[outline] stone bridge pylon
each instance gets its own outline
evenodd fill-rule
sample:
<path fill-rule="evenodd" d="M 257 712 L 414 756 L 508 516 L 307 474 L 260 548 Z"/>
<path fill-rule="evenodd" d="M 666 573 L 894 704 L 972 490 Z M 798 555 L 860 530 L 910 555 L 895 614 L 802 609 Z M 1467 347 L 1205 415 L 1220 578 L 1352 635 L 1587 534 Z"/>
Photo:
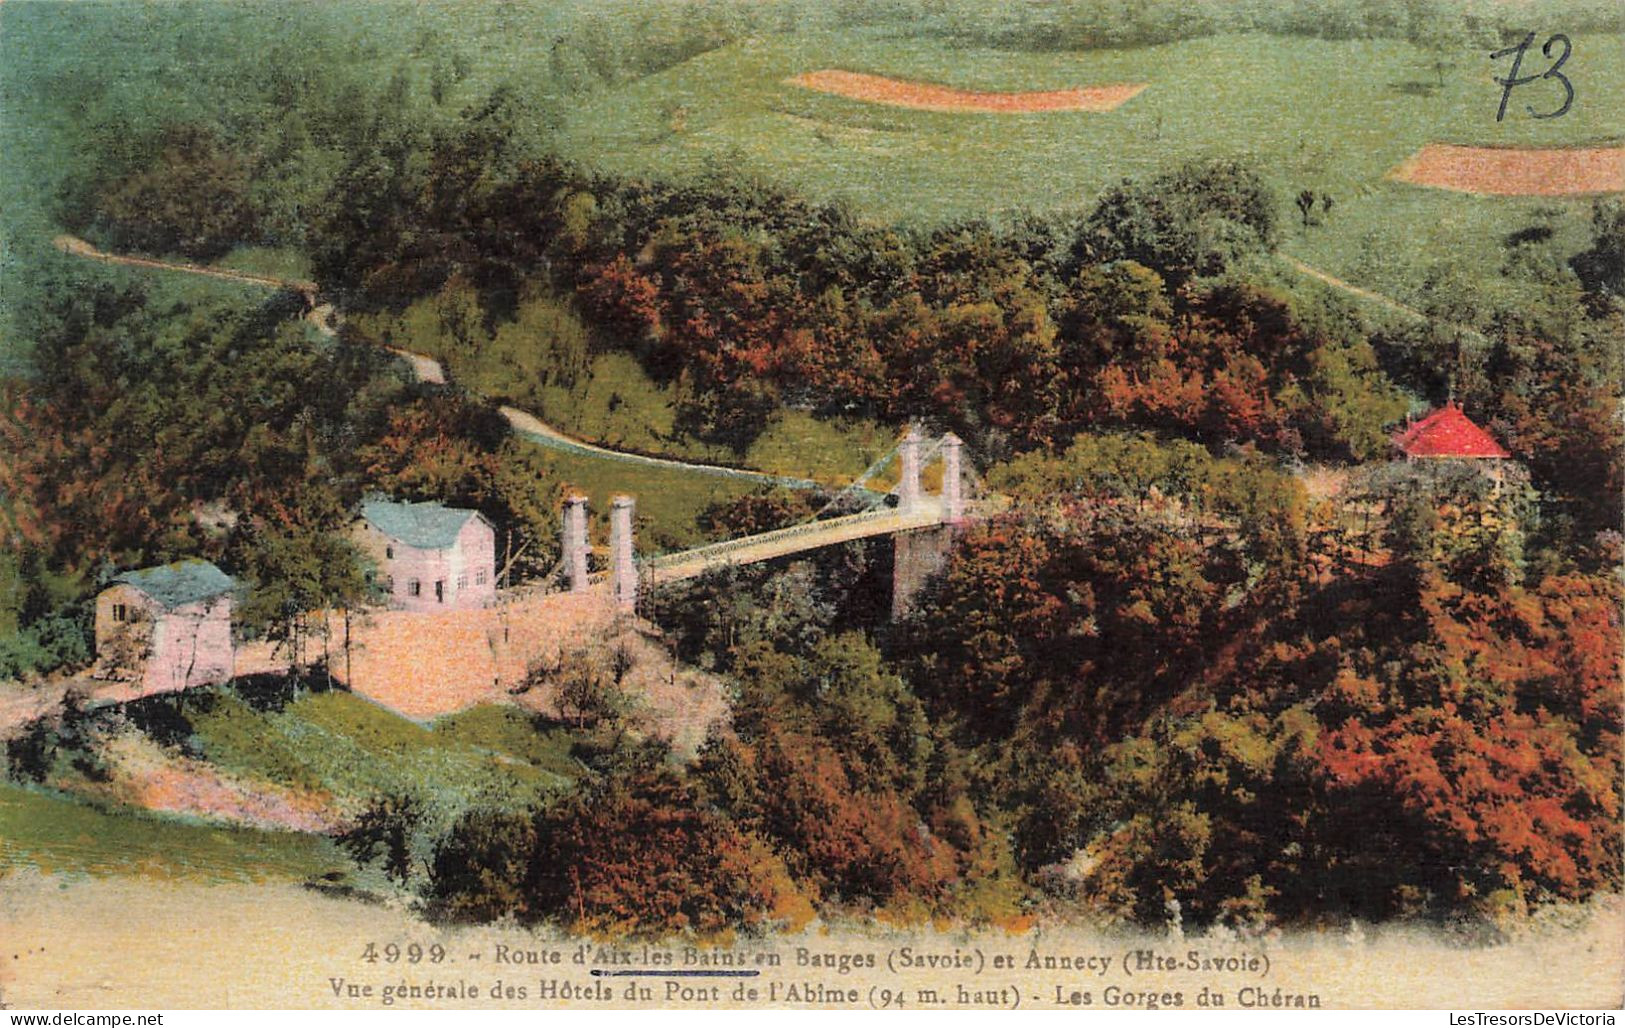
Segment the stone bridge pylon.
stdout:
<path fill-rule="evenodd" d="M 942 483 L 939 499 L 939 520 L 937 524 L 896 532 L 893 537 L 893 571 L 891 614 L 894 620 L 907 615 L 924 584 L 945 565 L 951 547 L 954 534 L 966 519 L 962 461 L 963 442 L 950 431 L 941 437 Z M 922 494 L 920 482 L 922 435 L 912 426 L 900 445 L 901 478 L 898 489 L 899 507 L 909 509 L 933 502 Z"/>
<path fill-rule="evenodd" d="M 939 441 L 943 470 L 942 489 L 937 501 L 941 506 L 942 521 L 951 524 L 962 520 L 965 516 L 962 459 L 963 442 L 951 432 L 943 435 Z M 916 509 L 931 500 L 923 493 L 921 483 L 922 453 L 925 437 L 912 425 L 899 445 L 900 480 L 896 490 L 899 508 Z"/>
<path fill-rule="evenodd" d="M 634 501 L 631 496 L 614 496 L 611 507 L 610 553 L 608 580 L 609 591 L 617 606 L 630 609 L 636 606 L 638 580 L 633 545 L 633 523 Z M 606 576 L 593 574 L 590 569 L 588 498 L 577 493 L 566 498 L 561 519 L 561 562 L 568 590 L 573 593 L 586 593 Z"/>

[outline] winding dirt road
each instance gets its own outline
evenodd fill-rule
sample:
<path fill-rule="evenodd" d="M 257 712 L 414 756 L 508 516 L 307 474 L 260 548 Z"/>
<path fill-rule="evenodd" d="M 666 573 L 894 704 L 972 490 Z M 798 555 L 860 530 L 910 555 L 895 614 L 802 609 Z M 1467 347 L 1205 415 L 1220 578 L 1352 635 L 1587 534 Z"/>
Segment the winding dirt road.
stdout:
<path fill-rule="evenodd" d="M 1470 325 L 1445 321 L 1387 296 L 1355 285 L 1312 266 L 1292 256 L 1282 253 L 1278 257 L 1297 271 L 1350 296 L 1373 303 L 1417 321 L 1434 323 L 1463 333 L 1479 342 L 1487 345 L 1488 341 L 1479 330 Z"/>
<path fill-rule="evenodd" d="M 544 447 L 621 462 L 804 489 L 818 486 L 812 480 L 757 471 L 619 451 L 570 436 L 527 411 L 504 405 L 498 409 L 515 433 Z M 53 244 L 65 253 L 107 263 L 200 275 L 277 289 L 288 289 L 304 294 L 310 307 L 305 319 L 324 335 L 336 336 L 334 324 L 339 315 L 331 304 L 316 304 L 317 283 L 305 280 L 285 279 L 199 265 L 191 263 L 109 253 L 78 237 L 65 234 L 54 237 Z M 434 357 L 387 345 L 384 349 L 406 362 L 419 382 L 442 385 L 449 380 L 442 364 Z"/>
<path fill-rule="evenodd" d="M 1352 296 L 1369 301 L 1417 320 L 1431 320 L 1429 316 L 1421 311 L 1381 294 L 1359 287 L 1286 254 L 1279 254 L 1282 260 L 1299 272 Z"/>
<path fill-rule="evenodd" d="M 279 278 L 182 262 L 108 253 L 75 236 L 65 234 L 54 237 L 53 243 L 59 250 L 72 255 L 113 264 L 176 271 L 279 289 L 289 289 L 305 295 L 313 301 L 318 287 L 314 281 Z"/>

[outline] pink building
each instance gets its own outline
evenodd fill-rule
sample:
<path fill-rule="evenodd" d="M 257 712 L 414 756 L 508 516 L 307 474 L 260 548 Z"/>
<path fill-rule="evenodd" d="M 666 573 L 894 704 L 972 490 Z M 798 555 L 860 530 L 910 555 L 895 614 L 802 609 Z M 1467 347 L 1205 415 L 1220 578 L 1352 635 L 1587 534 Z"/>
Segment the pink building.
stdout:
<path fill-rule="evenodd" d="M 97 677 L 137 681 L 142 694 L 175 690 L 224 682 L 233 677 L 232 608 L 236 583 L 211 562 L 196 559 L 122 574 L 97 596 L 95 623 Z"/>
<path fill-rule="evenodd" d="M 437 503 L 407 503 L 371 498 L 363 503 L 356 541 L 375 565 L 376 582 L 388 596 L 391 606 L 411 610 L 471 609 L 485 606 L 495 598 L 495 535 L 493 525 L 477 511 L 445 507 Z"/>

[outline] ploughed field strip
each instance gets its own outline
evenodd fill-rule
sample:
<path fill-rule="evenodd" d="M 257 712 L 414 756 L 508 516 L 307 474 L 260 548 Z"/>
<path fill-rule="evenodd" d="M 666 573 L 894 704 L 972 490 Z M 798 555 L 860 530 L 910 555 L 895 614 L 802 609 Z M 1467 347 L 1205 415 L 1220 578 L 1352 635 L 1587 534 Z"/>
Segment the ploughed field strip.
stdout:
<path fill-rule="evenodd" d="M 788 80 L 791 84 L 850 99 L 917 110 L 957 113 L 1002 113 L 1009 114 L 1055 112 L 1107 112 L 1115 109 L 1147 87 L 1145 83 L 1117 84 L 1044 91 L 1000 92 L 971 91 L 937 84 L 908 81 L 838 69 L 824 69 L 796 76 Z"/>
<path fill-rule="evenodd" d="M 1519 148 L 1429 144 L 1388 173 L 1388 178 L 1412 184 L 1474 194 L 1509 196 L 1549 196 L 1590 195 L 1625 191 L 1625 147 Z"/>

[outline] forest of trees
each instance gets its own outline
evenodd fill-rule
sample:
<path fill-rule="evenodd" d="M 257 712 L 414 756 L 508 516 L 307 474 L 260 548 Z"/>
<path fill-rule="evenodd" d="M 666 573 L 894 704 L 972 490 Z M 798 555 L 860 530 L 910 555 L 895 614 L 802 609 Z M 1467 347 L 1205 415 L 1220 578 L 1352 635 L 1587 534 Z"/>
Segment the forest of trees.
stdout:
<path fill-rule="evenodd" d="M 928 227 L 884 224 L 722 171 L 695 181 L 644 181 L 590 172 L 544 146 L 545 103 L 501 86 L 464 105 L 446 99 L 471 73 L 468 55 L 425 38 L 429 72 L 357 80 L 254 66 L 266 108 L 215 120 L 194 109 L 129 132 L 62 181 L 55 217 L 106 246 L 209 260 L 245 243 L 288 247 L 307 259 L 322 293 L 352 314 L 434 301 L 474 351 L 536 303 L 578 317 L 587 338 L 536 342 L 538 373 L 575 374 L 586 346 L 627 351 L 659 382 L 681 384 L 680 431 L 742 453 L 784 407 L 957 431 L 1012 509 L 965 529 L 909 619 L 887 627 L 872 553 L 854 548 L 665 595 L 649 611 L 682 657 L 725 677 L 734 692 L 732 717 L 689 766 L 619 730 L 613 710 L 578 728 L 588 785 L 556 805 L 523 813 L 474 809 L 416 860 L 400 858 L 410 806 L 379 804 L 353 852 L 386 862 L 442 918 L 555 920 L 575 929 L 653 934 L 799 926 L 819 912 L 1008 923 L 1054 911 L 1156 924 L 1174 900 L 1190 922 L 1256 928 L 1367 918 L 1499 918 L 1621 887 L 1621 347 L 1625 331 L 1625 205 L 1600 199 L 1583 250 L 1516 230 L 1503 241 L 1506 271 L 1538 292 L 1532 307 L 1469 296 L 1470 333 L 1436 323 L 1368 327 L 1352 309 L 1286 283 L 1270 261 L 1287 204 L 1245 160 L 1216 158 L 1122 183 L 1064 215 L 1018 215 Z M 248 309 L 112 285 L 88 270 L 38 282 L 16 318 L 32 347 L 26 378 L 7 383 L 0 486 L 9 543 L 0 562 L 0 679 L 86 662 L 87 600 L 117 569 L 205 555 L 247 583 L 245 628 L 288 635 L 310 608 L 366 600 L 367 583 L 342 530 L 366 492 L 476 506 L 493 519 L 521 575 L 551 566 L 558 489 L 485 401 L 457 387 L 414 384 L 359 329 L 314 333 L 292 293 Z M 1299 23 L 1296 5 L 1145 5 L 1104 33 L 1099 2 L 1056 3 L 1024 23 L 934 2 L 922 29 L 984 44 L 1123 45 L 1233 28 L 1406 36 L 1433 17 L 1433 4 L 1348 0 Z M 575 89 L 664 67 L 765 25 L 792 31 L 803 6 L 636 5 L 678 27 L 643 46 L 608 15 L 583 14 L 551 54 L 549 75 Z M 1387 466 L 1393 424 L 1452 393 L 1520 459 L 1521 471 Z M 1346 501 L 1378 512 L 1368 537 L 1326 544 L 1328 515 L 1297 473 L 1308 460 L 1349 471 Z M 810 514 L 807 498 L 764 494 L 706 511 L 701 531 L 732 535 Z M 829 17 L 881 21 L 918 12 L 898 3 L 826 5 Z M 94 129 L 119 125 L 80 83 Z"/>
<path fill-rule="evenodd" d="M 1236 279 L 1231 270 L 1273 243 L 1277 202 L 1246 165 L 1220 160 L 1114 190 L 1082 221 L 1031 217 L 1007 228 L 973 221 L 926 232 L 862 223 L 848 212 L 733 180 L 684 185 L 607 180 L 555 159 L 513 162 L 507 146 L 517 113 L 500 94 L 470 115 L 455 144 L 434 146 L 432 164 L 341 183 L 346 203 L 323 233 L 317 276 L 355 307 L 400 307 L 425 295 L 477 293 L 485 318 L 500 320 L 537 281 L 569 298 L 604 344 L 629 347 L 658 379 L 686 383 L 682 426 L 699 439 L 744 451 L 780 406 L 799 404 L 827 414 L 860 413 L 894 423 L 918 417 L 952 427 L 994 457 L 1066 439 L 1086 425 L 1155 424 L 1217 442 L 1257 443 L 1275 451 L 1344 459 L 1377 453 L 1403 405 L 1367 345 L 1346 329 L 1312 328 L 1295 314 L 1289 298 Z"/>
<path fill-rule="evenodd" d="M 286 293 L 248 311 L 219 302 L 155 304 L 144 291 L 78 278 L 61 281 L 49 306 L 33 313 L 34 377 L 8 387 L 10 418 L 0 427 L 10 459 L 0 471 L 12 532 L 7 614 L 23 629 L 0 644 L 0 676 L 88 661 L 88 598 L 119 570 L 196 556 L 211 558 L 251 587 L 237 612 L 244 629 L 286 636 L 306 611 L 368 599 L 363 563 L 345 533 L 361 497 L 369 492 L 473 506 L 502 527 L 498 553 L 520 552 L 520 574 L 551 563 L 557 521 L 555 495 L 536 486 L 541 473 L 530 450 L 515 444 L 496 412 L 451 390 L 412 384 L 388 356 L 370 348 L 346 346 L 315 333 L 299 317 L 302 298 Z"/>
<path fill-rule="evenodd" d="M 1558 570 L 1533 581 L 1519 545 L 1521 494 L 1470 469 L 1412 467 L 1375 485 L 1391 503 L 1382 559 L 1326 576 L 1306 574 L 1305 498 L 1300 486 L 1270 470 L 1211 459 L 1198 450 L 1141 439 L 1106 447 L 1084 439 L 1063 458 L 1024 462 L 1013 484 L 1027 498 L 1017 513 L 969 531 L 916 619 L 894 633 L 890 650 L 933 714 L 995 762 L 987 785 L 1013 813 L 1016 855 L 1030 871 L 1085 851 L 1087 869 L 1062 878 L 1063 890 L 1091 908 L 1154 924 L 1172 897 L 1193 922 L 1278 923 L 1461 913 L 1520 914 L 1536 902 L 1618 887 L 1620 862 L 1619 580 L 1613 574 Z M 1102 500 L 1145 496 L 1148 481 L 1174 510 L 1209 512 L 1234 528 L 1203 530 L 1201 521 Z"/>

